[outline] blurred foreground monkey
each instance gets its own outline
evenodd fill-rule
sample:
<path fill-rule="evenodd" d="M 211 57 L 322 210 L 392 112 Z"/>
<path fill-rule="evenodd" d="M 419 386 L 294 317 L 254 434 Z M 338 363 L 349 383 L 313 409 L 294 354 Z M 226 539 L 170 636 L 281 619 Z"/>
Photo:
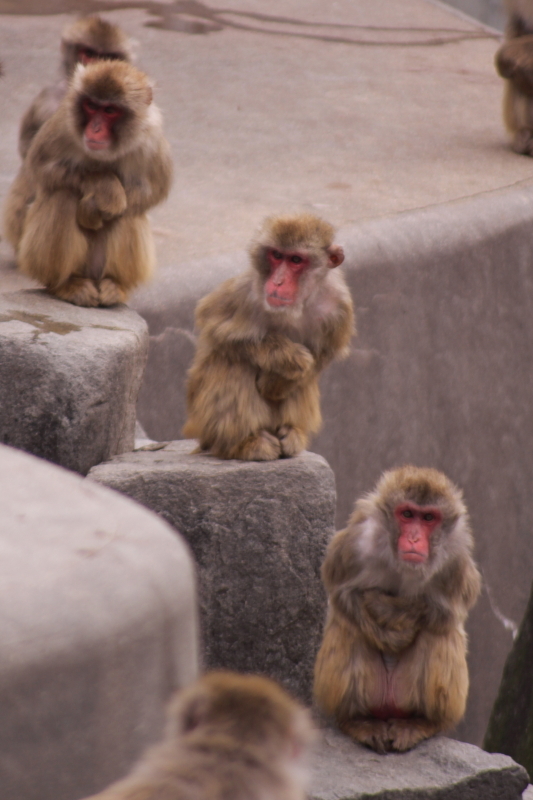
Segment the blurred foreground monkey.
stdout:
<path fill-rule="evenodd" d="M 441 472 L 408 466 L 384 473 L 375 490 L 358 501 L 347 528 L 337 533 L 330 543 L 321 573 L 330 601 L 323 641 L 316 660 L 314 691 L 317 706 L 336 719 L 341 729 L 359 742 L 380 752 L 408 750 L 422 740 L 454 726 L 464 714 L 469 682 L 466 660 L 466 639 L 463 624 L 480 591 L 480 576 L 471 555 L 473 543 L 466 509 L 460 492 Z"/>
<path fill-rule="evenodd" d="M 78 63 L 86 64 L 99 59 L 110 59 L 128 61 L 132 61 L 132 46 L 128 37 L 116 26 L 95 15 L 81 18 L 67 25 L 63 30 L 61 40 L 62 62 L 61 66 L 63 75 L 54 85 L 45 88 L 39 93 L 22 119 L 19 135 L 19 152 L 22 158 L 25 158 L 34 136 L 44 123 L 57 110 L 67 91 L 68 84 Z"/>
<path fill-rule="evenodd" d="M 304 800 L 307 780 L 305 760 L 308 746 L 314 741 L 315 733 L 309 713 L 290 697 L 274 682 L 263 677 L 225 672 L 213 672 L 206 675 L 190 687 L 179 693 L 169 707 L 169 720 L 166 734 L 162 742 L 149 750 L 129 775 L 88 800 Z"/>
<path fill-rule="evenodd" d="M 499 73 L 506 80 L 503 109 L 504 122 L 512 137 L 512 145 L 515 152 L 533 156 L 533 0 L 506 0 L 508 15 L 508 23 L 506 33 L 507 40 L 496 53 L 496 66 Z"/>
<path fill-rule="evenodd" d="M 169 148 L 162 131 L 161 114 L 152 101 L 152 87 L 147 77 L 130 64 L 120 61 L 99 61 L 86 66 L 78 65 L 69 90 L 58 111 L 41 127 L 9 192 L 5 210 L 5 235 L 15 249 L 20 270 L 40 282 L 55 296 L 81 306 L 112 305 L 125 300 L 130 290 L 149 277 L 155 258 L 151 232 L 145 211 L 167 197 L 171 182 L 172 166 Z"/>
<path fill-rule="evenodd" d="M 224 459 L 269 460 L 296 455 L 306 446 L 309 434 L 317 431 L 321 423 L 318 381 L 319 371 L 334 358 L 346 355 L 347 346 L 354 329 L 352 302 L 344 278 L 336 269 L 344 260 L 343 248 L 333 243 L 334 230 L 329 224 L 308 213 L 294 216 L 268 218 L 250 250 L 251 270 L 225 282 L 197 305 L 196 322 L 200 332 L 196 355 L 188 377 L 188 417 L 183 434 L 199 440 L 201 449 Z"/>

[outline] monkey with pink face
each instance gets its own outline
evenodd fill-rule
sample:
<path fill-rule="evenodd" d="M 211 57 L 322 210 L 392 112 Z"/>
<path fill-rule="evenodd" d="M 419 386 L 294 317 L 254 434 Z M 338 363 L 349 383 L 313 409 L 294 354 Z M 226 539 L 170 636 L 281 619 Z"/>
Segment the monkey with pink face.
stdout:
<path fill-rule="evenodd" d="M 310 214 L 268 218 L 250 249 L 251 270 L 227 281 L 200 302 L 196 311 L 196 323 L 200 332 L 196 355 L 188 376 L 188 417 L 183 434 L 199 440 L 200 448 L 220 458 L 262 461 L 297 455 L 306 445 L 310 434 L 318 430 L 321 423 L 318 381 L 319 372 L 332 360 L 347 354 L 348 344 L 354 330 L 354 317 L 351 297 L 343 276 L 336 268 L 345 260 L 342 248 L 333 242 L 334 231 L 331 225 Z"/>
<path fill-rule="evenodd" d="M 315 665 L 314 695 L 319 708 L 336 719 L 341 729 L 355 740 L 380 752 L 408 750 L 420 741 L 454 726 L 464 714 L 468 687 L 464 622 L 480 591 L 480 576 L 471 554 L 473 543 L 467 513 L 460 491 L 439 471 L 408 466 L 384 473 L 375 490 L 359 500 L 346 529 L 337 533 L 329 544 L 321 575 L 329 596 L 329 609 L 322 643 Z"/>

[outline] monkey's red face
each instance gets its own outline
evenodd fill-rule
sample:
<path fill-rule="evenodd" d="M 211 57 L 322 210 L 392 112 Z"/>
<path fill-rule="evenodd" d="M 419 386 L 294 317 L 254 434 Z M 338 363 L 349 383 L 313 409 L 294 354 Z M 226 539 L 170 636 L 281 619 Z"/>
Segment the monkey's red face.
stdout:
<path fill-rule="evenodd" d="M 266 299 L 269 305 L 274 307 L 293 306 L 297 300 L 299 280 L 303 273 L 309 268 L 310 262 L 309 256 L 301 251 L 289 251 L 283 252 L 270 247 L 267 251 L 267 257 L 270 268 L 270 274 L 265 284 L 265 291 Z"/>
<path fill-rule="evenodd" d="M 82 101 L 82 107 L 85 119 L 85 127 L 83 137 L 86 146 L 89 150 L 98 151 L 109 149 L 113 142 L 113 127 L 116 123 L 124 114 L 123 110 L 117 106 L 109 104 L 101 105 L 87 98 Z"/>
<path fill-rule="evenodd" d="M 419 506 L 413 503 L 407 502 L 395 507 L 394 514 L 400 529 L 400 535 L 398 541 L 398 555 L 401 560 L 410 563 L 417 564 L 424 563 L 429 558 L 430 537 L 434 530 L 442 521 L 442 514 L 438 508 L 430 506 Z"/>

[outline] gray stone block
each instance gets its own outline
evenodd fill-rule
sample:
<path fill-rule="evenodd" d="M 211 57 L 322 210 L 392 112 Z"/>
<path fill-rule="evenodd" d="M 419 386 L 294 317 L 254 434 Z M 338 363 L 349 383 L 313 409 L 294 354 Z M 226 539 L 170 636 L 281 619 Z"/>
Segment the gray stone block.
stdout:
<path fill-rule="evenodd" d="M 171 442 L 160 450 L 124 454 L 92 469 L 88 477 L 120 491 L 157 512 L 181 532 L 190 545 L 198 564 L 200 604 L 206 666 L 264 673 L 280 681 L 297 695 L 305 699 L 310 698 L 313 665 L 324 622 L 326 600 L 319 573 L 326 545 L 333 532 L 335 493 L 333 473 L 322 457 L 306 452 L 295 458 L 263 463 L 224 461 L 206 455 L 190 454 L 196 443 L 192 441 Z"/>
<path fill-rule="evenodd" d="M 312 780 L 309 795 L 312 800 L 397 800 L 519 800 L 528 784 L 528 776 L 525 770 L 505 755 L 490 755 L 475 746 L 443 737 L 435 737 L 422 743 L 408 753 L 380 755 L 352 742 L 349 738 L 336 731 L 328 729 L 312 757 Z"/>
<path fill-rule="evenodd" d="M 85 309 L 52 298 L 39 289 L 0 294 L 0 442 L 14 446 L 84 474 L 94 465 L 116 454 L 133 449 L 136 401 L 146 359 L 148 340 L 146 324 L 136 313 L 124 306 L 107 309 Z"/>
<path fill-rule="evenodd" d="M 76 800 L 99 790 L 128 771 L 145 747 L 160 737 L 164 721 L 164 707 L 171 692 L 197 677 L 197 627 L 194 570 L 188 547 L 165 522 L 128 499 L 48 463 L 11 448 L 0 446 L 0 667 L 0 795 L 3 800 Z"/>

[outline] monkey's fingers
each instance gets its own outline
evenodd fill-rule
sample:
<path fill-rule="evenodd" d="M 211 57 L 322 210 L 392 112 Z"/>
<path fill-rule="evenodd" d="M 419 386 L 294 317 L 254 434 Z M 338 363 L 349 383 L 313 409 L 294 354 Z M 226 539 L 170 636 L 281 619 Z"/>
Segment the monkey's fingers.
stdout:
<path fill-rule="evenodd" d="M 390 743 L 389 748 L 391 751 L 404 752 L 410 749 L 425 739 L 429 738 L 437 733 L 442 727 L 423 718 L 409 718 L 407 719 L 395 719 L 389 721 L 389 739 Z"/>
<path fill-rule="evenodd" d="M 61 299 L 79 306 L 90 307 L 95 307 L 99 305 L 99 293 L 97 288 L 93 281 L 79 276 L 73 275 L 64 283 L 60 287 L 53 289 L 49 288 L 48 291 L 52 294 Z"/>
<path fill-rule="evenodd" d="M 510 41 L 504 44 L 497 53 L 495 58 L 495 62 L 497 70 L 501 76 L 511 81 L 514 86 L 520 91 L 526 95 L 533 96 L 533 36 L 524 36 Z"/>
<path fill-rule="evenodd" d="M 354 719 L 342 722 L 339 726 L 343 732 L 359 743 L 376 751 L 381 754 L 385 754 L 389 749 L 389 740 L 388 725 L 387 721 L 370 718 L 365 718 L 361 719 Z"/>

